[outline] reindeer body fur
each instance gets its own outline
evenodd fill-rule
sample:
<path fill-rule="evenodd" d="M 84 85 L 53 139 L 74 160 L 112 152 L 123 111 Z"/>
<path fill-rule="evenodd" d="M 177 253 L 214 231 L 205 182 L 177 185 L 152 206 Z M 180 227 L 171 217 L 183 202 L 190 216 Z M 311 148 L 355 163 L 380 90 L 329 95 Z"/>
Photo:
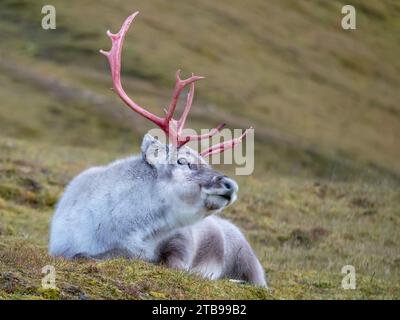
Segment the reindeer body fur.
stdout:
<path fill-rule="evenodd" d="M 152 248 L 143 240 L 156 230 L 162 214 L 167 210 L 167 206 L 162 199 L 154 199 L 153 195 L 156 187 L 154 183 L 155 178 L 153 170 L 137 156 L 117 161 L 107 166 L 91 168 L 78 176 L 68 185 L 58 205 L 53 221 L 51 230 L 50 251 L 52 255 L 59 255 L 69 258 L 79 255 L 94 257 L 116 249 L 126 249 L 132 257 L 136 256 L 151 261 L 155 259 Z M 170 222 L 164 220 L 165 225 Z"/>
<path fill-rule="evenodd" d="M 233 224 L 229 221 L 213 215 L 201 220 L 195 224 L 178 229 L 162 240 L 157 250 L 161 261 L 171 268 L 182 269 L 201 275 L 210 279 L 228 278 L 241 280 L 262 286 L 266 286 L 264 271 L 256 256 L 240 230 Z"/>

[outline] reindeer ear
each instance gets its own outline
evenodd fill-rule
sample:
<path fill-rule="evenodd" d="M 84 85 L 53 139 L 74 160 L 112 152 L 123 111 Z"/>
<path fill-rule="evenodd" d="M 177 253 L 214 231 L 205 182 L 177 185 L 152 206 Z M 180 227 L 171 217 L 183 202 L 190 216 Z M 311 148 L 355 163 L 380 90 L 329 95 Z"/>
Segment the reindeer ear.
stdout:
<path fill-rule="evenodd" d="M 168 163 L 167 154 L 167 146 L 159 142 L 159 141 L 149 134 L 145 134 L 141 147 L 142 156 L 144 160 L 148 163 L 153 166 L 160 164 L 164 164 Z"/>
<path fill-rule="evenodd" d="M 144 137 L 142 141 L 141 148 L 142 155 L 143 154 L 145 154 L 149 146 L 153 143 L 157 142 L 157 140 L 151 135 L 147 133 Z"/>

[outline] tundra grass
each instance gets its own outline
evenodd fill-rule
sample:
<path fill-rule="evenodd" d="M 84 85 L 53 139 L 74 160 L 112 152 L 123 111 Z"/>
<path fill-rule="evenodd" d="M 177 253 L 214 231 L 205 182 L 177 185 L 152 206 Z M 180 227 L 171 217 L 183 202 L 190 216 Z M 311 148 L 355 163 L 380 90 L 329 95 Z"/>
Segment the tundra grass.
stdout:
<path fill-rule="evenodd" d="M 374 186 L 364 183 L 347 183 L 321 180 L 291 179 L 269 175 L 265 179 L 247 178 L 239 180 L 241 188 L 238 202 L 223 212 L 223 216 L 230 219 L 242 228 L 257 253 L 268 276 L 270 290 L 232 283 L 226 280 L 210 281 L 185 273 L 139 261 L 122 259 L 100 262 L 81 260 L 73 261 L 51 258 L 47 254 L 48 229 L 55 202 L 60 195 L 66 183 L 78 172 L 91 165 L 105 163 L 118 155 L 89 149 L 39 144 L 33 147 L 31 143 L 10 139 L 0 139 L 1 158 L 0 165 L 0 297 L 6 299 L 242 299 L 347 299 L 400 298 L 400 252 L 399 248 L 400 206 L 400 191 L 388 184 Z M 356 270 L 356 290 L 344 290 L 341 285 L 344 276 L 341 272 L 343 265 L 353 265 Z M 41 269 L 47 265 L 53 265 L 56 270 L 56 289 L 43 289 Z"/>

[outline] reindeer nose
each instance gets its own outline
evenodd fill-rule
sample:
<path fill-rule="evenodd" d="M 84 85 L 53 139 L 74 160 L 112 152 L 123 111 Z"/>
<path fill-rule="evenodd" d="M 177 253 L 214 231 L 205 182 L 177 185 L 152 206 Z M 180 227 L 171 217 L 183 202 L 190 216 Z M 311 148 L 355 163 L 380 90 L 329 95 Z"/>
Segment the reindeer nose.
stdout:
<path fill-rule="evenodd" d="M 225 190 L 226 194 L 225 192 L 226 195 L 231 195 L 236 192 L 238 191 L 238 187 L 237 183 L 233 180 L 225 176 L 220 176 L 222 177 L 218 177 L 221 184 L 221 187 Z"/>

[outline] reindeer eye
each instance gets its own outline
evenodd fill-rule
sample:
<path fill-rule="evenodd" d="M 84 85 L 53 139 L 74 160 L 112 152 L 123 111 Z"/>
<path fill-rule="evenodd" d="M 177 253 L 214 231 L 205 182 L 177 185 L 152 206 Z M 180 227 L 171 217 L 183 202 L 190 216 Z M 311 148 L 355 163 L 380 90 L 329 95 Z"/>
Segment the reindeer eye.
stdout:
<path fill-rule="evenodd" d="M 177 161 L 178 164 L 181 165 L 188 165 L 188 161 L 184 158 L 179 158 Z"/>

